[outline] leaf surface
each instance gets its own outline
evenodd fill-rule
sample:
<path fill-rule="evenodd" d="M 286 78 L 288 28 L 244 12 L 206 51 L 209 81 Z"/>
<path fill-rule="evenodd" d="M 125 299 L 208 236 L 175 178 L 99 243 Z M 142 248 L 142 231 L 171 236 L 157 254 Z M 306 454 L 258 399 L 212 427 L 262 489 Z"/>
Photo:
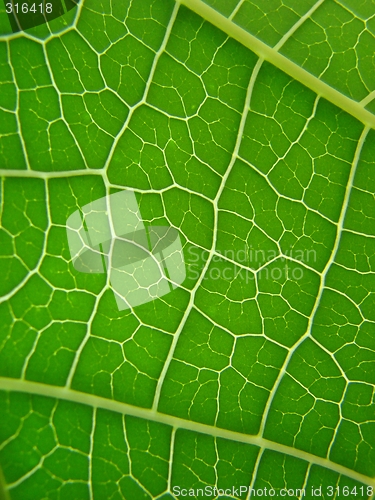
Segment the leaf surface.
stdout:
<path fill-rule="evenodd" d="M 374 381 L 375 377 L 375 212 L 373 70 L 375 3 L 344 1 L 270 1 L 184 0 L 183 4 L 163 0 L 86 0 L 60 18 L 13 35 L 3 6 L 0 12 L 0 170 L 1 179 L 0 382 L 1 416 L 0 433 L 1 494 L 13 499 L 170 499 L 184 496 L 218 498 L 252 498 L 273 489 L 279 496 L 289 488 L 291 498 L 314 498 L 319 487 L 323 498 L 373 498 L 375 467 Z M 65 224 L 70 215 L 89 203 L 123 189 L 134 190 L 145 225 L 172 226 L 180 231 L 187 277 L 173 292 L 135 308 L 119 311 L 107 275 L 79 273 L 72 264 Z"/>

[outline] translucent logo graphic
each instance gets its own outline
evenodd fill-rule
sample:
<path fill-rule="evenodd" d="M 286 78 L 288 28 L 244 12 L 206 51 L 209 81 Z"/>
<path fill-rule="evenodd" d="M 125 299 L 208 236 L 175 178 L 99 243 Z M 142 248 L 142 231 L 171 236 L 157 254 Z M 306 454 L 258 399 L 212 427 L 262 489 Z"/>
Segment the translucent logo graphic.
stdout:
<path fill-rule="evenodd" d="M 138 204 L 134 192 L 126 190 L 97 200 L 84 206 L 70 215 L 66 223 L 68 242 L 74 268 L 82 273 L 108 273 L 111 286 L 114 292 L 118 308 L 122 310 L 146 303 L 169 293 L 185 280 L 186 274 L 183 252 L 178 230 L 168 226 L 144 226 Z"/>

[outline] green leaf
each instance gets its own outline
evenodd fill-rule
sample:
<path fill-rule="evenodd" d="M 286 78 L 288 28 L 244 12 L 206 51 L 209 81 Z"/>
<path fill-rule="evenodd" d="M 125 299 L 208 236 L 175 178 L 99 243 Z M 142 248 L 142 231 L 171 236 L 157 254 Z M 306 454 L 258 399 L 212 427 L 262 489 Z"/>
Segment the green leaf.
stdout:
<path fill-rule="evenodd" d="M 374 152 L 375 136 L 373 58 L 375 46 L 374 1 L 250 0 L 125 0 L 83 0 L 73 8 L 65 2 L 65 15 L 25 31 L 13 33 L 4 5 L 0 7 L 0 270 L 0 498 L 15 500 L 56 499 L 104 499 L 241 498 L 270 497 L 375 499 L 375 201 Z M 66 230 L 67 219 L 87 204 L 125 189 L 134 191 L 145 226 L 174 226 L 180 233 L 187 278 L 168 294 L 120 312 L 107 274 L 82 273 L 74 267 Z"/>

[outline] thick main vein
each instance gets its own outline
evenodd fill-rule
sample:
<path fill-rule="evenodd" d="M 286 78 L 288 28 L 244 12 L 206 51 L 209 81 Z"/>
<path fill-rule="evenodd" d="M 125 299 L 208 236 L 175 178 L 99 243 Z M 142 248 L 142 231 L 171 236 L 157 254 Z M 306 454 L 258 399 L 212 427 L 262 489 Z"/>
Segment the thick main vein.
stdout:
<path fill-rule="evenodd" d="M 208 435 L 219 438 L 235 441 L 286 454 L 305 461 L 311 464 L 326 468 L 367 485 L 375 487 L 375 479 L 364 475 L 347 468 L 329 460 L 298 449 L 267 440 L 259 436 L 250 435 L 224 429 L 158 412 L 154 410 L 130 405 L 125 403 L 70 389 L 23 380 L 0 377 L 0 390 L 13 391 L 42 396 L 60 400 L 64 400 L 89 406 L 93 408 L 99 408 L 167 425 L 177 429 L 183 429 Z"/>
<path fill-rule="evenodd" d="M 205 3 L 201 0 L 177 0 L 181 3 L 232 37 L 264 59 L 303 84 L 319 95 L 353 116 L 369 127 L 375 128 L 375 115 L 365 109 L 362 104 L 355 101 L 346 96 L 286 57 L 278 52 L 276 48 L 271 47 L 266 44 Z"/>

